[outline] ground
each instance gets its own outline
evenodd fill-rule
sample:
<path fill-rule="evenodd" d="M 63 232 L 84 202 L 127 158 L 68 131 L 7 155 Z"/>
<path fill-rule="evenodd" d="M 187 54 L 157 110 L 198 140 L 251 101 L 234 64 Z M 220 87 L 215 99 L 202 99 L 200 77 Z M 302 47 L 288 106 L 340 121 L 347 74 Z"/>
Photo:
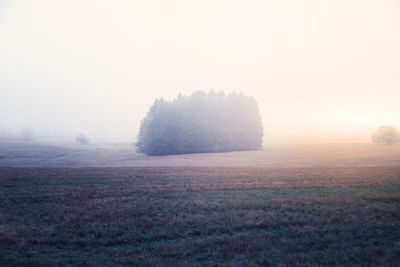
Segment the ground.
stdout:
<path fill-rule="evenodd" d="M 400 263 L 400 147 L 373 146 L 368 144 L 342 145 L 291 146 L 267 148 L 263 151 L 184 155 L 163 157 L 147 157 L 130 152 L 127 147 L 111 148 L 83 148 L 34 145 L 34 149 L 21 145 L 19 149 L 2 149 L 2 160 L 27 166 L 34 159 L 44 164 L 47 156 L 49 167 L 0 167 L 0 266 L 27 265 L 77 265 L 88 266 L 143 265 L 228 265 L 232 266 L 287 265 L 367 265 L 392 266 Z M 78 163 L 56 168 L 57 157 L 74 159 L 71 155 L 80 155 Z M 81 167 L 82 162 L 93 162 L 93 167 Z M 123 167 L 100 167 L 95 164 L 107 166 L 127 166 Z M 103 154 L 94 153 L 103 150 Z M 7 144 L 8 148 L 16 145 Z"/>
<path fill-rule="evenodd" d="M 0 143 L 0 167 L 122 167 L 258 167 L 264 168 L 273 167 L 349 167 L 400 166 L 400 145 L 384 146 L 369 144 L 330 144 L 298 145 L 266 145 L 262 151 L 250 151 L 219 153 L 209 153 L 162 156 L 148 156 L 136 153 L 133 145 L 129 144 L 76 145 L 34 144 L 24 143 Z"/>

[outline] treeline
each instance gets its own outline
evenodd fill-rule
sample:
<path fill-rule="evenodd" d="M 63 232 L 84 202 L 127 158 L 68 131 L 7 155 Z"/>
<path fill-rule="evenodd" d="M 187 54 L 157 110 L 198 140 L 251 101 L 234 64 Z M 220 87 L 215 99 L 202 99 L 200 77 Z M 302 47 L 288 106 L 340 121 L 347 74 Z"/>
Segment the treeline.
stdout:
<path fill-rule="evenodd" d="M 13 132 L 5 130 L 0 128 L 0 142 L 31 142 L 35 140 L 35 136 L 33 130 L 29 128 L 25 128 L 21 130 L 19 135 Z"/>
<path fill-rule="evenodd" d="M 141 123 L 140 130 L 136 146 L 138 151 L 151 155 L 159 155 L 193 153 L 234 151 L 239 150 L 256 150 L 262 148 L 263 127 L 256 100 L 252 97 L 234 93 L 228 94 L 211 91 L 207 93 L 198 91 L 189 96 L 180 95 L 172 101 L 166 101 L 161 98 L 156 100 Z"/>

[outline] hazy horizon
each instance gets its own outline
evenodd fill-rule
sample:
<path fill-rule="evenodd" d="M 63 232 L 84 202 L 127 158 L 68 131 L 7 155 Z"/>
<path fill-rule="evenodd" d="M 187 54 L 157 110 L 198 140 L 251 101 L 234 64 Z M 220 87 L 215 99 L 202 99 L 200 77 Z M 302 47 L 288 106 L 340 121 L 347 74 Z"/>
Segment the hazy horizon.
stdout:
<path fill-rule="evenodd" d="M 265 144 L 340 142 L 370 142 L 370 135 L 380 126 L 389 124 L 400 129 L 400 2 L 396 1 L 227 1 L 61 1 L 39 0 L 34 2 L 3 0 L 0 4 L 0 130 L 17 133 L 23 128 L 32 128 L 38 137 L 61 141 L 72 140 L 78 133 L 86 133 L 94 142 L 113 141 L 135 141 L 141 121 L 155 98 L 174 99 L 179 93 L 188 94 L 197 90 L 235 91 L 256 97 L 264 124 Z"/>

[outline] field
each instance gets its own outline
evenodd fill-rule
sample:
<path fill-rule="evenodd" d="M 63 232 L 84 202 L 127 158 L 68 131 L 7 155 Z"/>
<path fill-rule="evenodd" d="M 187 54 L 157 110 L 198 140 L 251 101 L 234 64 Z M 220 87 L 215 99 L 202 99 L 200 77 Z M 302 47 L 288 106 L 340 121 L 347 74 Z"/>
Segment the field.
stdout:
<path fill-rule="evenodd" d="M 243 152 L 162 157 L 148 157 L 126 153 L 117 153 L 121 148 L 112 150 L 117 160 L 107 167 L 90 166 L 58 167 L 49 160 L 49 167 L 0 167 L 0 266 L 65 265 L 95 266 L 138 265 L 227 265 L 231 266 L 322 265 L 367 265 L 388 266 L 399 265 L 400 258 L 400 148 L 365 145 L 323 145 L 313 146 L 277 147 L 258 152 Z M 8 151 L 18 151 L 3 149 L 3 166 L 5 161 L 28 166 L 33 158 L 45 164 L 45 152 L 40 158 L 37 151 L 26 154 L 27 148 L 21 148 L 30 160 L 16 160 Z M 69 153 L 93 153 L 78 151 L 73 148 L 64 148 L 63 157 Z M 87 156 L 86 162 L 102 163 Z"/>

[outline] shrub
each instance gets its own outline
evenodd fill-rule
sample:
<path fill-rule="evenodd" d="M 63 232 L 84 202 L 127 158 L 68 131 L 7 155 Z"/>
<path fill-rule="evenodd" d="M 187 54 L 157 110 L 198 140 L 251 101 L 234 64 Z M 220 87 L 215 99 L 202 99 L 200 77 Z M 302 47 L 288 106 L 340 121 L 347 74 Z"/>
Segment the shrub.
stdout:
<path fill-rule="evenodd" d="M 80 144 L 85 145 L 89 144 L 90 142 L 89 138 L 84 134 L 81 134 L 77 135 L 75 139 L 76 143 Z"/>
<path fill-rule="evenodd" d="M 31 142 L 35 140 L 33 131 L 29 128 L 25 128 L 21 130 L 20 135 L 22 141 L 25 142 Z"/>
<path fill-rule="evenodd" d="M 20 141 L 20 139 L 18 135 L 14 134 L 14 133 L 0 128 L 0 142 L 16 142 Z"/>
<path fill-rule="evenodd" d="M 370 137 L 372 138 L 372 142 L 378 144 L 391 145 L 400 142 L 400 135 L 396 128 L 389 126 L 383 126 L 376 130 L 376 132 Z"/>

